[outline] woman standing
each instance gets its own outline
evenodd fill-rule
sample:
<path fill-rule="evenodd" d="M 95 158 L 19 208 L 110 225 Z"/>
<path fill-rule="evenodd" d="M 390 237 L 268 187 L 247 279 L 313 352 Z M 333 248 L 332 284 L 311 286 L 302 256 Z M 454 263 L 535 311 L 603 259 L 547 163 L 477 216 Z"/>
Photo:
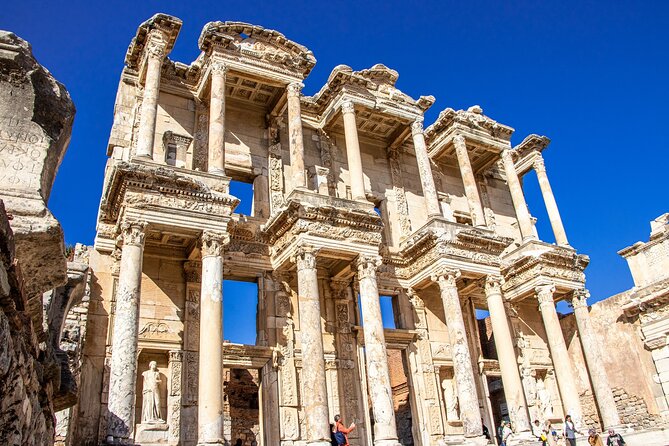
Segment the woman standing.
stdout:
<path fill-rule="evenodd" d="M 565 417 L 564 428 L 564 436 L 569 446 L 576 446 L 576 434 L 580 432 L 576 428 L 572 420 L 571 414 Z"/>
<path fill-rule="evenodd" d="M 347 435 L 356 427 L 355 423 L 351 423 L 348 429 L 343 425 L 342 420 L 340 415 L 336 415 L 334 418 L 335 424 L 334 431 L 333 431 L 335 439 L 338 445 L 342 445 L 349 446 L 348 438 Z"/>

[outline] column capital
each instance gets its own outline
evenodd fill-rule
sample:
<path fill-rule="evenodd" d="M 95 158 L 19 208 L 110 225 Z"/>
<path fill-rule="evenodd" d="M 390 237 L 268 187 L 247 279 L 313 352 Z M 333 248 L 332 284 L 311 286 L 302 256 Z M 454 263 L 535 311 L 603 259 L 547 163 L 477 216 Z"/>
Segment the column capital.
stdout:
<path fill-rule="evenodd" d="M 222 75 L 224 76 L 227 72 L 228 68 L 227 65 L 222 61 L 216 60 L 211 62 L 210 68 L 212 76 L 213 75 Z"/>
<path fill-rule="evenodd" d="M 346 100 L 342 102 L 341 106 L 341 110 L 343 114 L 353 113 L 355 112 L 354 107 L 354 103 L 350 100 Z"/>
<path fill-rule="evenodd" d="M 422 308 L 424 308 L 424 302 L 418 295 L 412 287 L 408 287 L 410 288 L 407 288 L 406 293 L 412 306 L 417 309 Z"/>
<path fill-rule="evenodd" d="M 301 82 L 292 82 L 288 84 L 286 88 L 288 97 L 299 97 L 304 86 L 305 85 Z"/>
<path fill-rule="evenodd" d="M 536 157 L 535 158 L 532 164 L 533 169 L 537 172 L 546 173 L 546 169 L 544 161 L 542 156 L 540 155 Z"/>
<path fill-rule="evenodd" d="M 359 255 L 356 260 L 356 264 L 358 271 L 358 280 L 369 278 L 375 278 L 377 269 L 382 263 L 382 259 L 380 256 L 372 255 Z"/>
<path fill-rule="evenodd" d="M 540 305 L 550 303 L 551 305 L 554 303 L 553 294 L 555 291 L 555 286 L 551 284 L 544 285 L 540 285 L 535 288 L 535 292 Z"/>
<path fill-rule="evenodd" d="M 497 294 L 501 294 L 501 288 L 504 283 L 504 278 L 500 275 L 493 274 L 486 276 L 485 281 L 484 288 L 486 296 L 496 295 Z"/>
<path fill-rule="evenodd" d="M 299 272 L 308 269 L 316 269 L 317 255 L 319 250 L 314 247 L 310 245 L 301 245 L 297 247 L 296 251 L 292 257 L 291 256 L 291 261 L 296 264 L 297 270 Z"/>
<path fill-rule="evenodd" d="M 120 225 L 121 236 L 124 245 L 140 246 L 144 245 L 147 222 L 143 221 L 129 220 L 124 220 Z"/>
<path fill-rule="evenodd" d="M 202 257 L 218 256 L 222 256 L 224 248 L 230 241 L 230 235 L 227 233 L 206 230 L 202 232 L 201 241 L 201 245 Z"/>
<path fill-rule="evenodd" d="M 162 60 L 166 55 L 166 44 L 162 37 L 154 37 L 149 39 L 146 47 L 147 57 L 153 59 Z"/>
<path fill-rule="evenodd" d="M 571 301 L 571 305 L 574 309 L 583 308 L 587 308 L 588 306 L 587 300 L 590 296 L 589 290 L 585 289 L 580 289 L 573 292 Z"/>
<path fill-rule="evenodd" d="M 466 141 L 463 135 L 456 135 L 453 139 L 454 144 L 456 148 L 466 148 Z"/>
<path fill-rule="evenodd" d="M 424 121 L 422 117 L 418 117 L 411 125 L 411 127 L 412 135 L 423 134 L 423 123 Z"/>
<path fill-rule="evenodd" d="M 431 274 L 431 281 L 438 283 L 441 287 L 446 286 L 451 287 L 455 287 L 457 279 L 461 276 L 461 272 L 459 269 L 443 268 Z"/>

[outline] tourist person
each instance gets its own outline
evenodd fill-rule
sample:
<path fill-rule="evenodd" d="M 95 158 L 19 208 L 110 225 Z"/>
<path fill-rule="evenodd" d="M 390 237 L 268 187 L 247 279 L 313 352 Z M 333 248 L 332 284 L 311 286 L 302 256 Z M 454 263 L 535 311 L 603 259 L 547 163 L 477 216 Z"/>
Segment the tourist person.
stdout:
<path fill-rule="evenodd" d="M 505 422 L 506 421 L 502 420 L 499 425 L 496 432 L 497 443 L 500 445 L 502 444 L 502 436 L 505 423 Z"/>
<path fill-rule="evenodd" d="M 540 441 L 542 446 L 546 446 L 546 438 L 547 438 L 541 425 L 538 419 L 535 419 L 532 426 L 532 432 L 535 437 Z"/>
<path fill-rule="evenodd" d="M 604 446 L 602 441 L 599 435 L 596 430 L 597 429 L 591 428 L 588 432 L 588 442 L 590 446 Z"/>
<path fill-rule="evenodd" d="M 235 446 L 242 446 L 243 444 L 241 437 L 240 439 L 239 437 L 236 441 Z"/>
<path fill-rule="evenodd" d="M 482 430 L 484 437 L 488 440 L 490 440 L 491 439 L 489 431 L 487 427 L 485 426 L 483 418 L 481 418 L 482 426 Z"/>
<path fill-rule="evenodd" d="M 503 421 L 502 437 L 501 446 L 507 446 L 507 443 L 510 437 L 513 433 L 512 429 L 511 428 L 511 423 L 507 421 L 505 421 L 504 423 Z"/>
<path fill-rule="evenodd" d="M 335 423 L 334 431 L 333 431 L 335 439 L 338 445 L 342 445 L 349 446 L 348 435 L 356 427 L 355 423 L 351 423 L 347 429 L 343 423 L 340 415 L 335 415 L 334 419 Z"/>
<path fill-rule="evenodd" d="M 557 446 L 558 442 L 558 437 L 557 432 L 553 428 L 551 422 L 548 420 L 546 420 L 543 426 L 543 432 L 546 437 L 546 446 Z"/>
<path fill-rule="evenodd" d="M 625 442 L 623 438 L 619 433 L 615 433 L 614 429 L 609 429 L 608 434 L 607 442 L 607 446 L 625 446 Z"/>
<path fill-rule="evenodd" d="M 572 420 L 571 415 L 566 415 L 564 423 L 564 437 L 566 441 L 569 446 L 576 446 L 576 433 L 580 434 L 581 432 L 577 430 Z"/>

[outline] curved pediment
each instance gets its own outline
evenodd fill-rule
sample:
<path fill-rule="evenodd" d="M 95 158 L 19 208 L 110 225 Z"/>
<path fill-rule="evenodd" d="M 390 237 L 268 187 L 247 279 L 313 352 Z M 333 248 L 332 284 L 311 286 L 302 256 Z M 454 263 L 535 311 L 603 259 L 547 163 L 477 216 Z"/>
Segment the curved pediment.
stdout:
<path fill-rule="evenodd" d="M 215 49 L 223 53 L 234 54 L 247 59 L 263 62 L 298 74 L 303 78 L 307 76 L 316 63 L 313 53 L 305 47 L 288 39 L 279 32 L 243 22 L 222 22 L 210 22 L 205 25 L 198 41 L 199 48 L 206 54 L 211 54 Z"/>

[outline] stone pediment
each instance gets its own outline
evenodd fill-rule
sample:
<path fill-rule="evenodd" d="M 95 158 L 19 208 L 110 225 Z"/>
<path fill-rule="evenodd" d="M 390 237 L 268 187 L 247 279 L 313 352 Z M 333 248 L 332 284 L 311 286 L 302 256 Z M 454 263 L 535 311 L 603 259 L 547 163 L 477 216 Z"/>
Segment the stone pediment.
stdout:
<path fill-rule="evenodd" d="M 480 106 L 476 105 L 464 110 L 455 110 L 451 108 L 447 108 L 440 113 L 438 119 L 426 129 L 425 133 L 428 143 L 435 138 L 438 133 L 456 125 L 475 131 L 486 133 L 492 137 L 504 140 L 509 141 L 513 133 L 514 129 L 508 126 L 499 123 L 484 114 Z"/>
<path fill-rule="evenodd" d="M 255 25 L 241 22 L 218 22 L 207 23 L 204 27 L 198 41 L 199 48 L 208 55 L 215 51 L 231 57 L 236 57 L 240 62 L 260 63 L 269 68 L 273 67 L 288 71 L 301 78 L 306 77 L 317 62 L 312 52 L 305 47 L 288 39 L 281 33 Z"/>

